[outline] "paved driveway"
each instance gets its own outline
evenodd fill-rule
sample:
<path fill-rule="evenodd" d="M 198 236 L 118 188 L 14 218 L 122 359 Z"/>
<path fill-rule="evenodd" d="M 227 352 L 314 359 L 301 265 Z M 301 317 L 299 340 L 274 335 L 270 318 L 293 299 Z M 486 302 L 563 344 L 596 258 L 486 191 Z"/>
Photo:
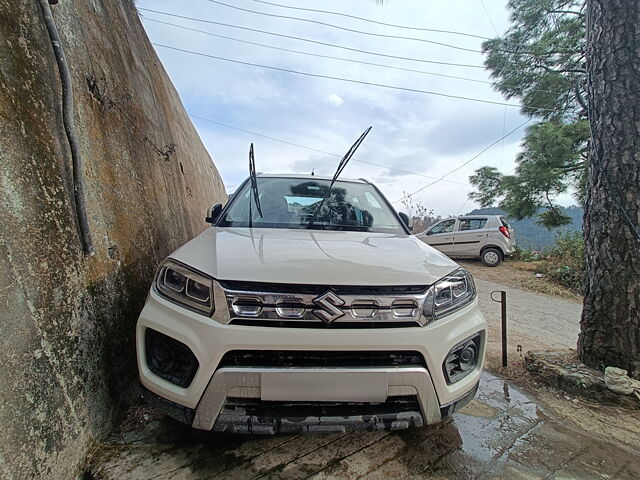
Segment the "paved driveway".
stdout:
<path fill-rule="evenodd" d="M 479 479 L 500 478 L 511 479 L 554 478 L 602 479 L 607 478 L 637 480 L 640 476 L 639 454 L 618 445 L 595 440 L 589 435 L 562 425 L 550 417 L 529 398 L 497 377 L 485 373 L 482 379 L 478 398 L 445 424 L 400 432 L 355 432 L 344 434 L 260 437 L 223 435 L 193 430 L 169 419 L 151 421 L 141 430 L 115 436 L 98 451 L 90 466 L 90 474 L 97 479 L 124 480 L 248 479 L 253 478 L 286 479 L 377 479 L 413 479 L 424 478 Z"/>
<path fill-rule="evenodd" d="M 517 479 L 547 478 L 612 479 L 639 479 L 640 475 L 640 451 L 615 443 L 594 439 L 593 435 L 553 419 L 543 408 L 505 381 L 486 373 L 482 379 L 477 399 L 446 423 L 410 431 L 396 432 L 355 432 L 344 434 L 258 437 L 222 435 L 194 430 L 168 419 L 150 421 L 140 430 L 113 436 L 109 442 L 100 448 L 90 464 L 89 470 L 95 479 L 169 480 L 234 478 L 304 479 L 415 478 L 485 479 L 492 478 Z M 488 297 L 493 290 L 507 290 L 509 319 L 509 344 L 513 354 L 518 344 L 525 349 L 540 348 L 575 347 L 579 328 L 580 304 L 503 286 L 475 275 L 481 307 L 489 323 L 489 352 L 498 352 L 500 343 L 500 307 Z"/>

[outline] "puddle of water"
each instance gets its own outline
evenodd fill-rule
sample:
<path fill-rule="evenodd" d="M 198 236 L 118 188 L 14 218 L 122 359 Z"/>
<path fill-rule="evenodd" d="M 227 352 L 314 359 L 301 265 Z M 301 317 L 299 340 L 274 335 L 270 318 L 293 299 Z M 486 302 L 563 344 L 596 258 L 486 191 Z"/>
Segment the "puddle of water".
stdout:
<path fill-rule="evenodd" d="M 510 448 L 514 441 L 543 420 L 544 416 L 535 403 L 523 393 L 512 387 L 506 382 L 499 378 L 485 372 L 481 377 L 479 390 L 474 402 L 464 409 L 454 415 L 454 425 L 458 429 L 462 442 L 461 450 L 468 455 L 484 462 L 495 460 L 502 455 Z"/>

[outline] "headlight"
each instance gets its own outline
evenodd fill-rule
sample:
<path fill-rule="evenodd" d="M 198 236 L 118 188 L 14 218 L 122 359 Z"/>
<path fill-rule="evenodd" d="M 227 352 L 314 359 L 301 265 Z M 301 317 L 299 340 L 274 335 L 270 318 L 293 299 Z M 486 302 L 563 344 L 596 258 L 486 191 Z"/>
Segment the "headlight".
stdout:
<path fill-rule="evenodd" d="M 435 283 L 428 289 L 426 300 L 424 304 L 423 312 L 428 321 L 432 321 L 443 317 L 471 303 L 476 296 L 476 291 L 474 283 L 470 273 L 463 269 L 458 269 Z"/>
<path fill-rule="evenodd" d="M 206 275 L 174 260 L 168 259 L 161 266 L 158 270 L 155 281 L 155 289 L 160 295 L 177 304 L 194 311 L 208 316 L 212 315 L 214 311 L 213 290 L 213 279 Z"/>

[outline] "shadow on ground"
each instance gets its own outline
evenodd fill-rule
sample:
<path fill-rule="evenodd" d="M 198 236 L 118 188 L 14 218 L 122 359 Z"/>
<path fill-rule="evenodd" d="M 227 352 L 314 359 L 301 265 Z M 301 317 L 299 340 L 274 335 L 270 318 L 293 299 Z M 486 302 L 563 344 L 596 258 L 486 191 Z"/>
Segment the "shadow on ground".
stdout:
<path fill-rule="evenodd" d="M 89 476 L 96 479 L 172 480 L 234 478 L 304 479 L 341 478 L 395 478 L 399 479 L 426 478 L 479 479 L 483 478 L 528 479 L 533 478 L 640 479 L 639 454 L 621 445 L 596 440 L 584 432 L 568 427 L 549 417 L 532 400 L 500 378 L 484 373 L 477 399 L 447 421 L 438 425 L 399 432 L 360 432 L 320 435 L 237 436 L 198 431 L 168 419 L 154 420 L 138 430 L 116 435 L 98 450 L 89 467 Z"/>

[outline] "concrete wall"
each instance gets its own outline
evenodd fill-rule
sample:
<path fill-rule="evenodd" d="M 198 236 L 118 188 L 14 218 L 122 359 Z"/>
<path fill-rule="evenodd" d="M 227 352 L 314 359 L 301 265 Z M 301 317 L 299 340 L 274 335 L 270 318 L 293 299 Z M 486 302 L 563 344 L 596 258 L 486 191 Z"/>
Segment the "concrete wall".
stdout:
<path fill-rule="evenodd" d="M 0 0 L 0 469 L 0 478 L 72 479 L 93 441 L 105 435 L 138 391 L 134 349 L 134 326 L 158 262 L 175 248 L 205 228 L 203 219 L 207 206 L 226 198 L 221 180 L 143 30 L 132 0 L 64 0 L 52 7 L 73 76 L 76 124 L 85 165 L 89 222 L 97 254 L 87 259 L 82 254 L 73 213 L 69 147 L 62 127 L 60 79 L 37 0 Z"/>

